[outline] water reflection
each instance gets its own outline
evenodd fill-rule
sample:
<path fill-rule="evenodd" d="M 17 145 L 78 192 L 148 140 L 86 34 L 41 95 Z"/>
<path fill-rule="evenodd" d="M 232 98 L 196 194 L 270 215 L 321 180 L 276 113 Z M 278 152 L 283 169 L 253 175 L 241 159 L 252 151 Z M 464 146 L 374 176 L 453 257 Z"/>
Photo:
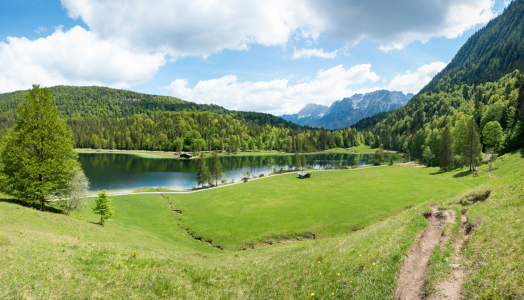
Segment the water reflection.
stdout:
<path fill-rule="evenodd" d="M 104 153 L 79 153 L 79 160 L 85 172 L 91 183 L 91 189 L 95 191 L 105 189 L 110 190 L 129 189 L 148 186 L 153 187 L 160 186 L 180 190 L 190 189 L 196 184 L 195 175 L 199 159 L 160 159 L 144 158 L 126 154 Z M 293 169 L 293 155 L 276 155 L 254 156 L 240 155 L 235 156 L 220 157 L 226 178 L 229 183 L 232 179 L 239 181 L 244 171 L 249 171 L 252 175 L 269 174 L 274 169 Z M 362 166 L 375 163 L 374 155 L 362 154 L 328 153 L 322 154 L 306 154 L 307 165 L 316 169 L 351 166 Z M 394 160 L 400 160 L 400 156 L 393 156 Z M 209 166 L 212 158 L 206 158 Z"/>

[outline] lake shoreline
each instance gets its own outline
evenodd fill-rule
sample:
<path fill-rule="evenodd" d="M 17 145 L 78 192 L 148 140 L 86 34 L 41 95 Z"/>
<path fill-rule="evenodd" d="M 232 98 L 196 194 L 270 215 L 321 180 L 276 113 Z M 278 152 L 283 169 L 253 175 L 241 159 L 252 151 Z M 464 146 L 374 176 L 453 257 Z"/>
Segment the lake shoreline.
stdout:
<path fill-rule="evenodd" d="M 187 158 L 180 158 L 176 152 L 170 151 L 133 150 L 109 149 L 75 148 L 76 153 L 106 153 L 123 154 L 134 155 L 139 157 L 148 158 L 172 159 L 187 160 L 191 160 Z M 323 151 L 309 152 L 300 152 L 300 154 L 312 155 L 315 154 L 335 154 L 339 153 L 348 154 L 374 154 L 377 148 L 371 148 L 367 146 L 359 146 L 355 147 L 351 147 L 351 151 L 344 148 L 335 148 Z M 227 153 L 218 153 L 220 157 L 256 156 L 265 156 L 272 155 L 291 156 L 295 154 L 295 153 L 276 151 L 247 151 L 249 152 Z M 204 151 L 206 157 L 212 156 L 213 152 L 211 151 Z M 394 151 L 384 150 L 384 153 L 394 154 L 398 152 Z M 195 160 L 196 157 L 190 158 Z M 192 153 L 190 152 L 182 152 L 185 153 Z"/>

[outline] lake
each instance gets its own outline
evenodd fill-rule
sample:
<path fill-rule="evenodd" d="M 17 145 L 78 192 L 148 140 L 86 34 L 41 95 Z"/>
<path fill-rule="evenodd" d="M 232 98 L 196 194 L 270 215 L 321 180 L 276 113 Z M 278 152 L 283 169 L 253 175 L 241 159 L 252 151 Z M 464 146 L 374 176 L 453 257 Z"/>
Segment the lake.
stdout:
<path fill-rule="evenodd" d="M 145 158 L 128 154 L 106 153 L 79 153 L 79 160 L 82 165 L 83 169 L 91 184 L 90 190 L 94 191 L 103 190 L 119 190 L 134 189 L 142 187 L 156 187 L 160 186 L 177 190 L 191 190 L 196 184 L 195 176 L 199 159 L 175 159 Z M 254 155 L 220 156 L 226 179 L 229 183 L 233 179 L 237 182 L 242 178 L 244 171 L 249 171 L 251 175 L 269 174 L 274 168 L 287 170 L 293 167 L 293 155 Z M 321 154 L 306 154 L 307 164 L 317 169 L 329 167 L 360 166 L 370 165 L 375 162 L 373 154 L 323 153 Z M 401 161 L 400 155 L 393 155 L 395 161 Z M 211 163 L 211 156 L 206 160 L 208 167 Z"/>

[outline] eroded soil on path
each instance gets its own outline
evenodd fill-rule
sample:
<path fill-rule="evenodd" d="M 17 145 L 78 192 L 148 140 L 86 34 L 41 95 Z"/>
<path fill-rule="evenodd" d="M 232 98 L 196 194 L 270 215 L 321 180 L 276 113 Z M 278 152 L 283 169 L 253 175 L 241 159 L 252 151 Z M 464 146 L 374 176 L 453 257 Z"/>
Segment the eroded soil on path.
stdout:
<path fill-rule="evenodd" d="M 466 274 L 466 271 L 462 265 L 458 264 L 453 264 L 451 265 L 454 269 L 450 277 L 436 285 L 436 292 L 430 295 L 426 300 L 460 300 L 464 298 L 461 292 L 461 288 L 463 283 L 463 279 Z M 454 246 L 455 250 L 455 261 L 460 261 L 460 257 L 459 254 L 461 250 L 465 240 L 469 237 L 466 231 L 466 227 L 464 226 L 467 222 L 467 217 L 463 215 L 461 218 L 462 227 L 459 233 L 460 239 L 456 242 Z"/>
<path fill-rule="evenodd" d="M 442 213 L 435 209 L 429 216 L 429 225 L 420 235 L 414 249 L 408 255 L 405 260 L 398 279 L 396 293 L 401 300 L 410 299 L 423 299 L 424 295 L 424 288 L 426 271 L 433 248 L 437 245 L 444 239 L 442 233 L 446 222 L 454 222 L 455 216 L 455 211 L 449 210 Z"/>

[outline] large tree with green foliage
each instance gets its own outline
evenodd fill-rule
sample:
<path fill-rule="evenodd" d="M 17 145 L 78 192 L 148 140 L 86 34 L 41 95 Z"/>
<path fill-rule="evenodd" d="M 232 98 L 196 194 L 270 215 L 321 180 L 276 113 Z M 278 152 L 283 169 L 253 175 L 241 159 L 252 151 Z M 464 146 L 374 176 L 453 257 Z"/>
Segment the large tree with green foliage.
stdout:
<path fill-rule="evenodd" d="M 197 179 L 197 184 L 203 187 L 207 182 L 211 181 L 211 175 L 208 167 L 206 163 L 203 152 L 199 159 L 199 164 L 197 170 L 196 181 Z"/>
<path fill-rule="evenodd" d="M 491 153 L 498 151 L 502 141 L 503 131 L 501 126 L 499 122 L 495 121 L 492 121 L 487 123 L 484 127 L 482 131 L 483 139 L 484 144 Z"/>
<path fill-rule="evenodd" d="M 433 160 L 435 156 L 432 152 L 430 147 L 428 146 L 426 146 L 423 152 L 423 161 L 425 161 L 428 167 L 431 166 L 431 161 Z"/>
<path fill-rule="evenodd" d="M 446 171 L 454 166 L 453 143 L 453 139 L 450 128 L 446 127 L 443 132 L 440 142 L 439 149 L 439 166 Z"/>
<path fill-rule="evenodd" d="M 470 171 L 482 161 L 481 153 L 482 149 L 482 146 L 480 142 L 480 136 L 478 127 L 474 117 L 470 117 L 467 123 L 466 130 L 464 136 L 462 149 L 463 159 L 464 163 L 470 165 Z"/>
<path fill-rule="evenodd" d="M 79 167 L 71 131 L 66 124 L 59 116 L 59 112 L 55 107 L 51 92 L 48 88 L 41 88 L 37 85 L 33 85 L 33 88 L 28 91 L 25 105 L 20 105 L 18 111 L 18 118 L 14 127 L 4 142 L 1 155 L 5 165 L 4 170 L 3 190 L 14 197 L 40 201 L 41 211 L 45 211 L 45 202 L 51 197 L 65 192 L 68 183 L 73 176 L 75 167 Z"/>
<path fill-rule="evenodd" d="M 99 192 L 99 196 L 95 201 L 95 207 L 91 210 L 96 214 L 97 214 L 101 216 L 100 223 L 100 225 L 104 226 L 105 220 L 109 219 L 114 213 L 110 204 L 111 203 L 111 199 L 107 198 L 107 194 L 105 190 L 101 191 L 103 192 Z"/>
<path fill-rule="evenodd" d="M 215 185 L 218 185 L 218 180 L 224 178 L 224 174 L 222 165 L 219 158 L 218 154 L 215 150 L 213 157 L 211 168 L 211 172 L 212 176 L 215 180 Z"/>

